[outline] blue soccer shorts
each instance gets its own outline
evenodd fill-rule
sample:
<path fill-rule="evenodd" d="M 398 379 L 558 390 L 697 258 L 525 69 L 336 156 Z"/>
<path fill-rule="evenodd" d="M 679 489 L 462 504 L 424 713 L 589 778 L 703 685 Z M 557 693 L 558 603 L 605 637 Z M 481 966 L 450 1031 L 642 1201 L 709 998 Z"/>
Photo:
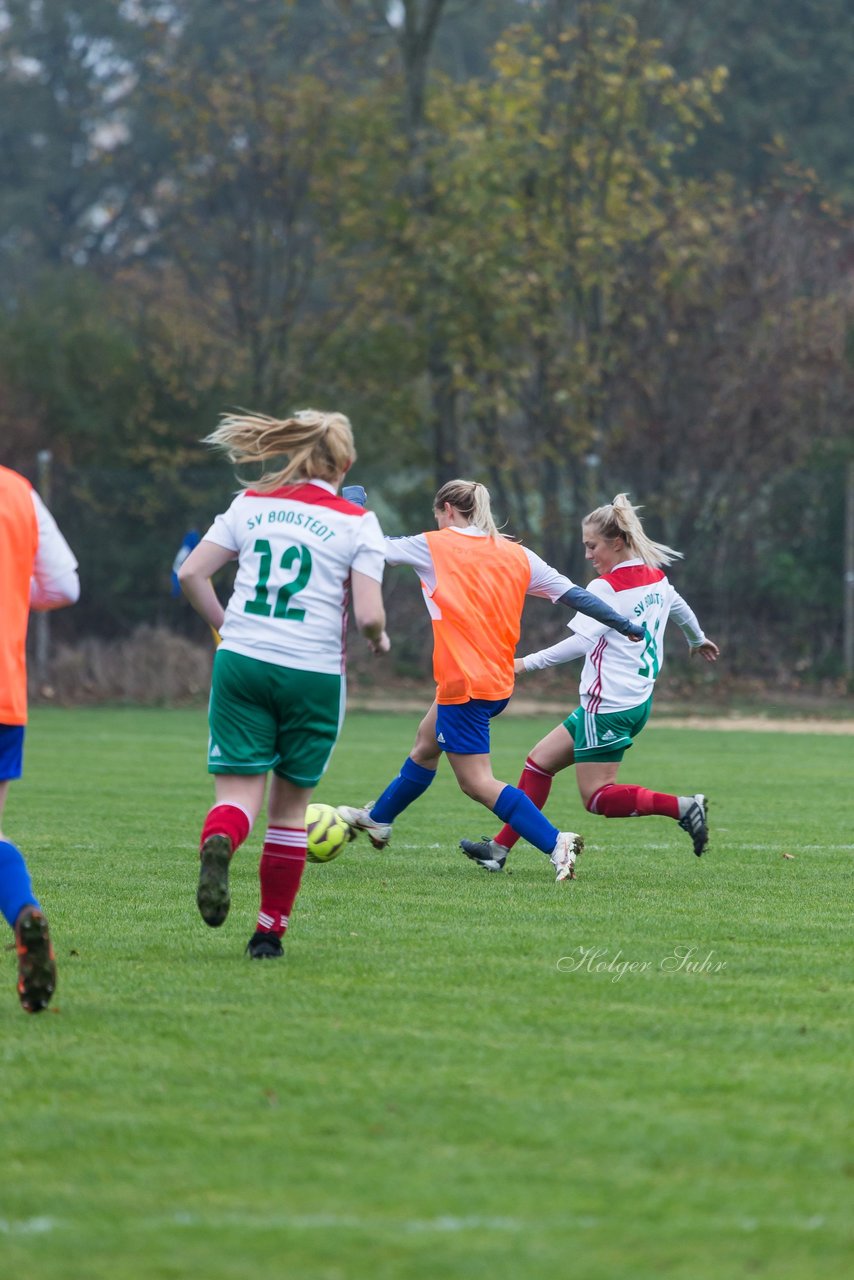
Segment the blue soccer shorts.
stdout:
<path fill-rule="evenodd" d="M 439 746 L 445 751 L 454 754 L 490 754 L 490 721 L 501 713 L 510 701 L 506 698 L 498 701 L 475 699 L 465 703 L 448 705 L 438 704 L 437 709 L 436 736 Z"/>
<path fill-rule="evenodd" d="M 25 727 L 21 725 L 12 726 L 0 725 L 0 781 L 17 779 L 21 777 L 23 764 L 23 747 L 25 731 Z"/>

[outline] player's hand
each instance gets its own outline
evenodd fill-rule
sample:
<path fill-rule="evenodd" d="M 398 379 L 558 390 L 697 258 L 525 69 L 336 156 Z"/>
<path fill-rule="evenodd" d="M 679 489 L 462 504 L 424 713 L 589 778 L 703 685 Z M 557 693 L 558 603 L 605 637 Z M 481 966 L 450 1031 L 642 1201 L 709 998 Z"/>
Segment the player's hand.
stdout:
<path fill-rule="evenodd" d="M 523 659 L 517 657 L 514 661 L 514 671 L 515 675 L 525 674 L 526 670 Z"/>
<path fill-rule="evenodd" d="M 634 643 L 638 643 L 646 640 L 646 633 L 644 628 L 636 624 L 631 624 L 631 628 L 626 634 L 628 639 Z"/>
<path fill-rule="evenodd" d="M 390 640 L 384 629 L 380 636 L 375 639 L 369 639 L 368 642 L 371 651 L 376 655 L 384 654 L 389 652 L 391 647 Z"/>
<path fill-rule="evenodd" d="M 720 651 L 717 645 L 712 641 L 707 639 L 703 643 L 691 647 L 690 652 L 691 658 L 696 654 L 700 654 L 708 662 L 712 662 L 716 661 L 719 655 Z"/>
<path fill-rule="evenodd" d="M 341 492 L 341 496 L 346 500 L 350 501 L 359 506 L 365 507 L 367 497 L 365 488 L 360 485 L 351 485 L 342 486 Z"/>

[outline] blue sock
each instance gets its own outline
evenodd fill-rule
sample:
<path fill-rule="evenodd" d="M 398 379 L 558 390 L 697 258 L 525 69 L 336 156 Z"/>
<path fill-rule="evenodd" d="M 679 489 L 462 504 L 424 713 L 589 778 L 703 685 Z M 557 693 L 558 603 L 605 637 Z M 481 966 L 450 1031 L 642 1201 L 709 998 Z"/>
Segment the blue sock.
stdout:
<path fill-rule="evenodd" d="M 28 870 L 22 854 L 14 844 L 5 840 L 0 840 L 0 910 L 10 926 L 14 926 L 21 909 L 27 905 L 39 905 L 33 894 L 32 886 Z"/>
<path fill-rule="evenodd" d="M 389 824 L 430 786 L 436 775 L 436 771 L 421 767 L 408 756 L 398 775 L 383 792 L 371 808 L 371 817 L 378 822 Z"/>
<path fill-rule="evenodd" d="M 514 786 L 506 785 L 500 794 L 493 809 L 497 817 L 510 826 L 524 838 L 540 850 L 550 855 L 555 847 L 559 833 L 558 829 L 545 817 L 528 796 Z"/>

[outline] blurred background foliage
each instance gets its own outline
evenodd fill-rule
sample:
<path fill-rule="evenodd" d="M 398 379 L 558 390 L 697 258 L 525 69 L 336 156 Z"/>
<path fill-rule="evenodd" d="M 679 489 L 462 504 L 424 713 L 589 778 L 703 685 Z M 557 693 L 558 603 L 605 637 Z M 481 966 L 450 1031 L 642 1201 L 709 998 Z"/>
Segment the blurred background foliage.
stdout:
<path fill-rule="evenodd" d="M 854 453 L 851 428 L 854 165 L 850 145 L 854 15 L 845 1 L 583 0 L 220 0 L 0 0 L 0 461 L 36 479 L 38 451 L 52 451 L 49 503 L 81 562 L 82 604 L 55 620 L 61 639 L 120 641 L 142 623 L 197 634 L 185 607 L 169 597 L 171 561 L 187 529 L 204 530 L 235 489 L 235 478 L 198 445 L 222 411 L 238 405 L 280 415 L 309 404 L 348 412 L 361 456 L 354 471 L 391 534 L 428 528 L 434 488 L 456 474 L 484 480 L 504 526 L 581 582 L 580 517 L 622 489 L 643 505 L 650 532 L 686 553 L 673 575 L 727 654 L 730 670 L 775 679 L 841 676 L 845 478 Z M 388 577 L 398 676 L 422 673 L 430 638 L 415 584 Z M 533 609 L 529 629 L 551 636 L 562 623 Z"/>

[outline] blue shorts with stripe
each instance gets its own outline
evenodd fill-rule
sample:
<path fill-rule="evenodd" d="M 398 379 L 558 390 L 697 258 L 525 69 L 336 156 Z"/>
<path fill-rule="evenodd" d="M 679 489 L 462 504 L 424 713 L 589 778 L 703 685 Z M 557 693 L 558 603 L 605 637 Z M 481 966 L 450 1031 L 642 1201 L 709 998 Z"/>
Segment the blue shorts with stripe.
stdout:
<path fill-rule="evenodd" d="M 574 741 L 574 756 L 576 762 L 601 761 L 619 761 L 648 721 L 652 708 L 652 695 L 645 702 L 633 708 L 607 713 L 593 713 L 580 706 L 563 722 Z"/>

